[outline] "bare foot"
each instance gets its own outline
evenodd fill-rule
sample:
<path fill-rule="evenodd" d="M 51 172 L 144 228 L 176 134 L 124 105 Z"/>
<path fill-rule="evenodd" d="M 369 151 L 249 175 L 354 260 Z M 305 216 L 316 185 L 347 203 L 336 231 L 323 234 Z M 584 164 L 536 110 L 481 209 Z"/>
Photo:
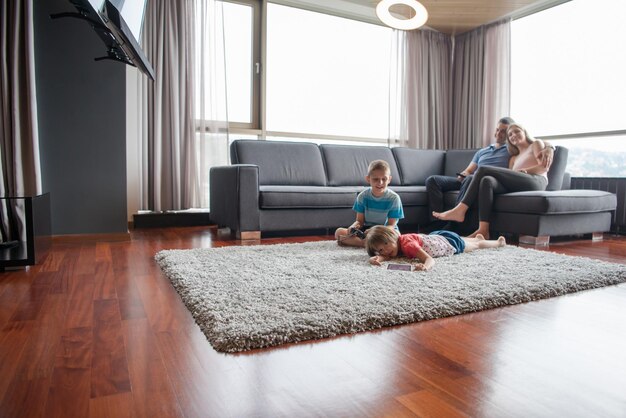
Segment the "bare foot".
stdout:
<path fill-rule="evenodd" d="M 465 214 L 461 209 L 454 208 L 444 212 L 432 212 L 432 216 L 437 219 L 447 221 L 463 222 Z"/>
<path fill-rule="evenodd" d="M 500 247 L 502 247 L 506 246 L 506 240 L 504 236 L 499 236 L 497 240 L 498 242 Z"/>
<path fill-rule="evenodd" d="M 485 237 L 480 233 L 475 233 L 477 234 L 473 237 L 476 238 L 478 240 L 485 240 Z"/>

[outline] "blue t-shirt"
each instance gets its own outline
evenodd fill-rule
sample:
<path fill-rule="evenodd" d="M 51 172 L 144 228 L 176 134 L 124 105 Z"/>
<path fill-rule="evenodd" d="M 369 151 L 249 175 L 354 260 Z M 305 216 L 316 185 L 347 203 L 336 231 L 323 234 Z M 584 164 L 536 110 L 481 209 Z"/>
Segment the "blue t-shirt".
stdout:
<path fill-rule="evenodd" d="M 490 146 L 483 148 L 476 152 L 472 160 L 472 162 L 477 164 L 479 166 L 492 166 L 496 167 L 509 168 L 509 163 L 510 155 L 506 145 L 502 145 L 496 149 L 495 144 L 490 145 Z"/>
<path fill-rule="evenodd" d="M 382 197 L 377 197 L 372 194 L 371 187 L 359 193 L 352 209 L 359 213 L 363 213 L 365 218 L 365 226 L 382 225 L 386 225 L 389 218 L 396 219 L 400 219 L 404 218 L 403 208 L 400 197 L 394 191 L 387 189 Z"/>

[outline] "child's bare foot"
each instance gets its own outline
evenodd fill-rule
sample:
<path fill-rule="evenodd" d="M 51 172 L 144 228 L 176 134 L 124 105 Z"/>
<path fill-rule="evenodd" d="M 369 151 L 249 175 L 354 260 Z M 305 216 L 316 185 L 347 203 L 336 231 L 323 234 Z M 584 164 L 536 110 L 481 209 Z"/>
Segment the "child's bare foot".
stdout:
<path fill-rule="evenodd" d="M 498 242 L 500 247 L 502 247 L 506 246 L 506 240 L 504 236 L 499 236 L 497 240 Z"/>
<path fill-rule="evenodd" d="M 447 221 L 463 222 L 464 220 L 465 212 L 455 207 L 455 208 L 449 210 L 444 212 L 437 212 L 433 211 L 432 216 L 437 219 Z"/>
<path fill-rule="evenodd" d="M 478 240 L 485 240 L 485 237 L 480 233 L 475 233 L 477 234 L 473 237 L 476 238 Z"/>

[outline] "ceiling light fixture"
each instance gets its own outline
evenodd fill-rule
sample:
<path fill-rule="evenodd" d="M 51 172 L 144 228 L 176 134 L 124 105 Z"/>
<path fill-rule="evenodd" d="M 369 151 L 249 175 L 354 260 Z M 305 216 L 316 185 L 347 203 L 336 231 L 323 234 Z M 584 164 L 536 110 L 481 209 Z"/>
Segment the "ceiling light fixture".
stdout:
<path fill-rule="evenodd" d="M 416 29 L 424 25 L 428 18 L 428 13 L 426 9 L 422 4 L 415 0 L 383 0 L 376 6 L 376 14 L 381 21 L 390 27 L 403 30 L 411 30 Z M 409 19 L 400 19 L 392 15 L 390 11 L 390 7 L 397 4 L 406 5 L 414 10 L 415 15 Z"/>

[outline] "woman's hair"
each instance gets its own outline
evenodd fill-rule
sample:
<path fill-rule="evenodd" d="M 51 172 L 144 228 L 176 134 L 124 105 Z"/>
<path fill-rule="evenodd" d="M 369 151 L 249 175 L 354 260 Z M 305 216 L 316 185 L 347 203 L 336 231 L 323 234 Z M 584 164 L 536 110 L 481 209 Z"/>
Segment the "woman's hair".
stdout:
<path fill-rule="evenodd" d="M 534 138 L 532 138 L 524 127 L 518 123 L 511 123 L 507 129 L 506 138 L 507 136 L 507 148 L 510 155 L 514 156 L 519 154 L 520 152 L 517 146 L 513 145 L 509 140 L 509 131 L 515 127 L 516 127 L 522 130 L 528 143 L 531 144 L 534 142 Z"/>
<path fill-rule="evenodd" d="M 365 245 L 368 255 L 371 256 L 377 255 L 376 247 L 377 247 L 381 244 L 392 242 L 396 242 L 399 238 L 399 234 L 393 229 L 382 225 L 378 225 L 369 229 L 366 236 L 366 241 Z"/>

